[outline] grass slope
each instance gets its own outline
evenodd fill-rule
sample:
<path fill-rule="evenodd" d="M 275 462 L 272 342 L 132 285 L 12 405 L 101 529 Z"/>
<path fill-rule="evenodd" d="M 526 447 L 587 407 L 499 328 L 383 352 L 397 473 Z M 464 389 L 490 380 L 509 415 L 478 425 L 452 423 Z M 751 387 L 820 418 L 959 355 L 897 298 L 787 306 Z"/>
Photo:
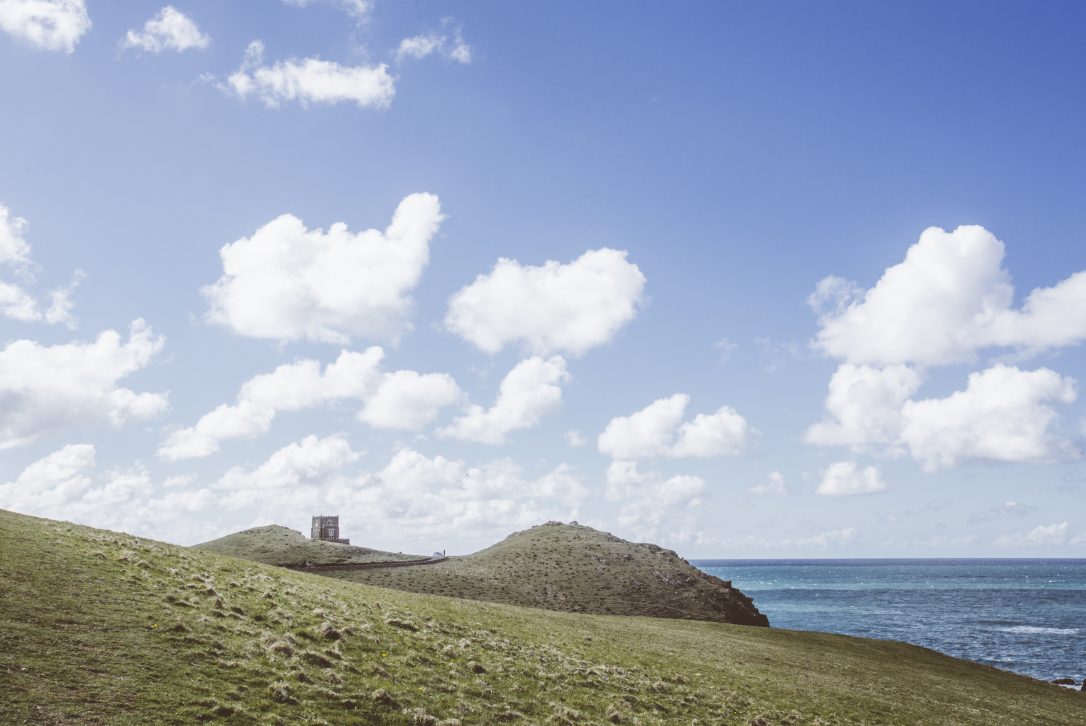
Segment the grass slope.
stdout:
<path fill-rule="evenodd" d="M 601 724 L 1078 724 L 1086 722 L 1086 698 L 1077 693 L 906 645 L 844 637 L 702 622 L 560 613 L 372 588 L 123 535 L 0 511 L 0 723 L 65 724 L 141 724 L 216 721 L 233 724 Z"/>
<path fill-rule="evenodd" d="M 271 525 L 245 530 L 195 546 L 222 554 L 269 564 L 292 565 L 308 562 L 318 564 L 362 563 L 424 559 L 420 556 L 386 552 L 356 546 L 324 541 L 314 541 L 297 531 L 278 525 Z"/>
<path fill-rule="evenodd" d="M 513 534 L 491 547 L 469 556 L 451 558 L 431 566 L 328 573 L 332 577 L 403 590 L 573 612 L 677 618 L 748 624 L 767 624 L 747 597 L 723 581 L 702 572 L 671 552 L 655 545 L 633 543 L 583 525 L 550 523 Z"/>

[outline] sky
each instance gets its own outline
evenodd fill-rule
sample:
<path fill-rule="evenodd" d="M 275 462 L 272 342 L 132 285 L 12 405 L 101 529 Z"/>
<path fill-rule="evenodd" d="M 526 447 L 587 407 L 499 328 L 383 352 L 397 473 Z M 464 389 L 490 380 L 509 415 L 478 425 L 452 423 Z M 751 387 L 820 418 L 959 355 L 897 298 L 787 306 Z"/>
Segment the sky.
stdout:
<path fill-rule="evenodd" d="M 468 553 L 545 520 L 575 521 L 694 557 L 1053 557 L 1086 553 L 1086 349 L 1086 45 L 1086 8 L 1074 3 L 398 2 L 383 0 L 207 0 L 109 3 L 92 0 L 0 0 L 0 507 L 187 544 L 274 522 L 307 532 L 311 515 L 336 513 L 353 543 L 395 551 Z"/>

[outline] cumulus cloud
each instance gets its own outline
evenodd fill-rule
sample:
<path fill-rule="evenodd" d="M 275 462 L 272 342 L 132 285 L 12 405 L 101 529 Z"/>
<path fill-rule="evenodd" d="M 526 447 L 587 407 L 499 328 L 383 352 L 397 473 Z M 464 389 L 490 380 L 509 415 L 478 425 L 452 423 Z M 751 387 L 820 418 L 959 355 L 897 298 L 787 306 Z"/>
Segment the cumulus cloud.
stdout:
<path fill-rule="evenodd" d="M 809 301 L 820 315 L 820 328 L 814 343 L 822 352 L 850 363 L 880 365 L 908 364 L 937 365 L 971 361 L 980 348 L 1007 347 L 1031 351 L 1066 346 L 1086 340 L 1086 271 L 1075 274 L 1052 287 L 1032 290 L 1021 308 L 1014 308 L 1014 290 L 1009 273 L 1003 266 L 1004 244 L 981 226 L 961 226 L 950 232 L 934 227 L 925 230 L 900 263 L 887 269 L 873 288 L 864 291 L 853 283 L 832 276 L 821 281 Z"/>
<path fill-rule="evenodd" d="M 565 432 L 565 438 L 566 442 L 570 447 L 577 448 L 587 445 L 588 441 L 587 438 L 578 430 L 572 429 Z"/>
<path fill-rule="evenodd" d="M 447 374 L 439 373 L 421 374 L 407 369 L 385 375 L 373 395 L 369 397 L 359 416 L 360 420 L 378 428 L 418 431 L 433 422 L 443 408 L 459 401 L 463 394 L 453 378 Z"/>
<path fill-rule="evenodd" d="M 146 469 L 137 464 L 127 469 L 112 470 L 102 473 L 96 472 L 96 449 L 90 444 L 70 444 L 29 465 L 15 480 L 0 484 L 0 507 L 28 514 L 132 533 L 156 538 L 197 539 L 210 534 L 210 525 L 196 523 L 191 514 L 209 509 L 214 503 L 212 492 L 206 488 L 166 490 L 166 485 L 155 485 Z"/>
<path fill-rule="evenodd" d="M 951 466 L 963 459 L 1014 462 L 1055 460 L 1079 455 L 1072 443 L 1053 431 L 1052 423 L 1058 416 L 1051 403 L 1069 404 L 1076 399 L 1075 382 L 1048 369 L 1023 371 L 1011 366 L 998 365 L 983 371 L 970 374 L 966 389 L 942 398 L 906 402 L 902 410 L 904 424 L 901 437 L 914 457 L 928 470 Z"/>
<path fill-rule="evenodd" d="M 501 258 L 489 274 L 484 274 L 452 296 L 445 321 L 449 329 L 488 353 L 495 353 L 508 345 L 519 344 L 538 354 L 561 352 L 577 355 L 611 340 L 618 330 L 635 317 L 646 279 L 637 266 L 629 262 L 625 251 L 604 248 L 586 252 L 574 261 L 565 264 L 550 260 L 539 266 L 525 266 L 514 260 Z"/>
<path fill-rule="evenodd" d="M 562 394 L 561 385 L 569 380 L 565 359 L 560 356 L 554 356 L 548 359 L 533 357 L 519 362 L 505 377 L 501 383 L 496 403 L 488 409 L 472 404 L 465 413 L 439 432 L 442 436 L 490 444 L 502 444 L 510 432 L 534 426 L 543 416 L 557 408 L 561 404 Z"/>
<path fill-rule="evenodd" d="M 395 55 L 398 62 L 402 62 L 407 59 L 419 60 L 432 55 L 436 55 L 446 60 L 463 64 L 470 64 L 472 60 L 473 48 L 463 39 L 462 30 L 451 17 L 442 20 L 442 30 L 434 31 L 403 39 L 397 48 Z"/>
<path fill-rule="evenodd" d="M 66 287 L 54 289 L 49 294 L 48 304 L 41 302 L 21 284 L 0 279 L 0 316 L 23 322 L 43 322 L 51 324 L 63 324 L 73 329 L 77 323 L 72 313 L 73 304 L 71 296 L 83 277 L 82 271 L 76 271 L 70 284 Z M 28 227 L 27 219 L 15 216 L 6 206 L 0 204 L 0 268 L 12 269 L 24 282 L 33 282 L 34 276 L 31 271 L 33 264 L 30 258 L 31 248 L 25 237 Z"/>
<path fill-rule="evenodd" d="M 1065 544 L 1068 534 L 1068 521 L 1046 525 L 1040 525 L 1027 532 L 1010 534 L 999 537 L 994 544 L 998 546 L 1027 546 L 1031 547 L 1042 546 L 1055 546 Z"/>
<path fill-rule="evenodd" d="M 310 435 L 275 452 L 261 465 L 250 470 L 235 466 L 219 480 L 216 487 L 234 492 L 222 501 L 224 506 L 235 507 L 251 504 L 259 497 L 267 495 L 268 490 L 296 487 L 308 483 L 321 483 L 330 475 L 357 461 L 360 455 L 353 451 L 348 441 L 341 434 L 322 438 Z"/>
<path fill-rule="evenodd" d="M 9 34 L 44 50 L 72 53 L 80 39 L 92 27 L 84 0 L 3 0 L 0 4 L 0 28 Z"/>
<path fill-rule="evenodd" d="M 1044 368 L 1028 372 L 1002 364 L 969 375 L 966 388 L 944 398 L 912 399 L 922 380 L 918 372 L 907 366 L 872 367 L 842 364 L 831 380 L 826 405 L 829 417 L 806 431 L 806 441 L 819 445 L 847 446 L 858 452 L 875 448 L 892 454 L 908 453 L 928 470 L 954 466 L 964 460 L 1016 462 L 1038 462 L 1078 457 L 1078 452 L 1072 440 L 1058 432 L 1056 404 L 1070 405 L 1077 397 L 1074 380 Z"/>
<path fill-rule="evenodd" d="M 768 473 L 766 481 L 753 486 L 748 490 L 752 493 L 762 495 L 784 495 L 788 493 L 788 489 L 783 474 L 779 471 L 774 470 Z"/>
<path fill-rule="evenodd" d="M 140 393 L 118 386 L 118 381 L 147 366 L 164 345 L 164 339 L 155 336 L 148 325 L 140 319 L 132 323 L 127 341 L 117 332 L 110 330 L 101 333 L 94 341 L 45 346 L 31 340 L 17 340 L 0 351 L 0 449 L 23 445 L 48 432 L 66 427 L 107 422 L 118 426 L 129 420 L 145 420 L 167 409 L 167 396 L 163 393 Z"/>
<path fill-rule="evenodd" d="M 381 368 L 384 351 L 375 345 L 363 352 L 342 351 L 336 360 L 322 368 L 319 361 L 306 359 L 280 366 L 270 373 L 257 375 L 242 385 L 233 404 L 223 404 L 202 417 L 194 426 L 173 431 L 158 449 L 158 456 L 169 461 L 205 457 L 217 451 L 224 440 L 254 437 L 269 431 L 277 414 L 353 401 L 362 405 L 358 418 L 374 427 L 405 430 L 419 430 L 433 421 L 441 409 L 459 401 L 462 395 L 454 380 L 446 374 L 421 374 L 411 371 L 384 372 Z"/>
<path fill-rule="evenodd" d="M 733 408 L 724 405 L 713 414 L 699 414 L 690 421 L 682 422 L 690 397 L 685 394 L 676 394 L 668 398 L 657 400 L 642 410 L 628 416 L 612 418 L 598 438 L 599 451 L 616 459 L 638 459 L 654 457 L 703 458 L 738 454 L 744 450 L 753 436 L 753 431 L 746 420 Z"/>
<path fill-rule="evenodd" d="M 429 260 L 429 246 L 443 219 L 437 196 L 421 193 L 410 195 L 399 203 L 390 225 L 383 231 L 371 229 L 352 234 L 344 223 L 333 224 L 327 231 L 307 229 L 301 220 L 287 213 L 264 225 L 251 236 L 223 246 L 220 252 L 223 268 L 222 278 L 201 290 L 210 305 L 208 319 L 242 335 L 286 341 L 305 339 L 343 344 L 353 337 L 370 336 L 395 340 L 406 328 L 412 300 L 410 296 Z"/>
<path fill-rule="evenodd" d="M 921 375 L 908 366 L 900 365 L 883 368 L 842 364 L 831 378 L 825 406 L 829 417 L 809 428 L 804 438 L 810 443 L 825 446 L 845 446 L 861 451 L 874 444 L 894 445 L 899 441 L 903 424 L 902 409 L 906 402 L 921 386 Z"/>
<path fill-rule="evenodd" d="M 201 31 L 195 22 L 172 6 L 166 5 L 155 16 L 146 22 L 141 32 L 134 29 L 129 29 L 121 43 L 121 48 L 133 48 L 156 54 L 166 50 L 181 52 L 190 49 L 204 49 L 210 44 L 210 37 Z"/>
<path fill-rule="evenodd" d="M 276 108 L 287 102 L 296 102 L 305 107 L 311 103 L 324 104 L 352 102 L 362 108 L 388 109 L 395 94 L 395 80 L 385 64 L 373 65 L 346 66 L 312 57 L 300 59 L 292 58 L 265 66 L 263 42 L 254 40 L 247 48 L 241 67 L 227 78 L 222 88 L 244 100 L 253 96 L 270 108 Z"/>
<path fill-rule="evenodd" d="M 817 494 L 829 496 L 846 496 L 868 494 L 885 490 L 886 486 L 877 467 L 873 466 L 862 467 L 851 461 L 844 461 L 831 464 L 823 473 L 823 478 L 817 490 Z"/>

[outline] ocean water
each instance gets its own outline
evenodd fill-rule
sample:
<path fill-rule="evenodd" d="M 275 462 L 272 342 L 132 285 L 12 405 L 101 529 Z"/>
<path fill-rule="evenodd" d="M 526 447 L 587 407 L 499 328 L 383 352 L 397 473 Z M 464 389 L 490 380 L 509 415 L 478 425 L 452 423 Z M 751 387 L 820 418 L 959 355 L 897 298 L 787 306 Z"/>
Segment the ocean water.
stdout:
<path fill-rule="evenodd" d="M 875 560 L 692 560 L 692 564 L 710 574 L 728 580 L 752 598 L 774 627 L 835 633 L 902 641 L 930 648 L 947 654 L 1045 680 L 1071 677 L 1080 683 L 1086 675 L 1086 559 L 1023 560 L 971 559 L 933 560 L 879 559 Z"/>

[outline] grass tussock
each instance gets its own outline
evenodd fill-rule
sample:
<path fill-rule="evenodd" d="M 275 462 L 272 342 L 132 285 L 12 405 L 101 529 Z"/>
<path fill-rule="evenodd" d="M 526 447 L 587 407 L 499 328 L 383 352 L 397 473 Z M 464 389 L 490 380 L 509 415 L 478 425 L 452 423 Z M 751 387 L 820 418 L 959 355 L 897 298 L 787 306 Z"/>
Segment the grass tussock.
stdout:
<path fill-rule="evenodd" d="M 387 590 L 285 570 L 112 533 L 0 512 L 0 723 L 124 724 L 217 722 L 227 724 L 644 724 L 760 724 L 1076 724 L 1086 722 L 1086 696 L 905 645 L 844 637 L 682 620 L 578 615 Z M 186 586 L 216 590 L 214 599 Z"/>

